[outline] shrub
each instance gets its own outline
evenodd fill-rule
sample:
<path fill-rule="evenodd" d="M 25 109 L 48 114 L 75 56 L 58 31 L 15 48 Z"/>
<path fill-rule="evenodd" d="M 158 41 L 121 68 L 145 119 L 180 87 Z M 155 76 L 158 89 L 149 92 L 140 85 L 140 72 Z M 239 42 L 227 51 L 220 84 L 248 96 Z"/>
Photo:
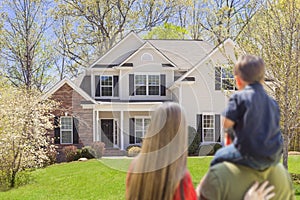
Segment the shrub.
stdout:
<path fill-rule="evenodd" d="M 130 148 L 126 148 L 128 149 L 127 155 L 130 157 L 133 157 L 139 154 L 141 150 L 141 147 L 139 146 L 131 146 Z"/>
<path fill-rule="evenodd" d="M 65 154 L 66 161 L 69 162 L 74 161 L 76 159 L 77 151 L 77 147 L 75 146 L 68 146 L 63 149 L 63 153 Z"/>
<path fill-rule="evenodd" d="M 46 155 L 48 159 L 46 163 L 45 162 L 45 166 L 51 165 L 55 163 L 56 163 L 56 157 L 58 152 L 57 151 L 55 148 L 48 148 L 46 154 Z"/>
<path fill-rule="evenodd" d="M 91 159 L 95 157 L 92 155 L 92 150 L 90 146 L 86 146 L 81 149 L 78 149 L 77 151 L 77 155 L 75 156 L 75 160 L 78 160 L 80 158 L 84 158 Z"/>
<path fill-rule="evenodd" d="M 103 142 L 99 142 L 99 141 L 97 142 L 93 142 L 91 145 L 91 147 L 89 151 L 93 156 L 93 157 L 98 159 L 102 157 L 105 149 L 105 147 L 104 149 L 105 145 Z"/>
<path fill-rule="evenodd" d="M 133 147 L 140 147 L 141 149 L 141 146 L 137 144 L 133 144 L 128 146 L 127 146 L 126 150 L 128 153 L 129 149 L 131 149 Z"/>
<path fill-rule="evenodd" d="M 211 143 L 207 144 L 201 144 L 200 146 L 198 155 L 201 156 L 205 156 L 214 155 L 218 149 L 219 149 L 223 146 L 221 144 L 217 143 Z"/>
<path fill-rule="evenodd" d="M 189 126 L 188 129 L 188 146 L 189 144 L 188 151 L 188 155 L 191 156 L 197 156 L 198 154 L 199 146 L 201 141 L 199 140 L 201 139 L 200 134 L 202 133 L 198 133 L 193 127 Z"/>

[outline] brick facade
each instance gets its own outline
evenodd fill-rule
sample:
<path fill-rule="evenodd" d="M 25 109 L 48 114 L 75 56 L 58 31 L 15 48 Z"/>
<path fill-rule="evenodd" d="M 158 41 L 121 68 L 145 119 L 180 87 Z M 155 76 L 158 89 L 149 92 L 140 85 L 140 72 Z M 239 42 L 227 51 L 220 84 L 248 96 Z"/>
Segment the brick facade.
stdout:
<path fill-rule="evenodd" d="M 52 99 L 60 103 L 59 108 L 52 113 L 57 117 L 64 116 L 71 116 L 78 120 L 78 131 L 79 139 L 78 144 L 56 144 L 58 153 L 57 160 L 58 162 L 65 161 L 63 153 L 63 149 L 67 146 L 75 146 L 79 148 L 90 145 L 93 141 L 93 109 L 82 109 L 81 102 L 86 100 L 82 96 L 71 87 L 67 84 L 65 84 L 60 88 L 56 92 L 52 94 L 51 99 Z M 50 131 L 50 137 L 54 137 L 54 131 Z"/>

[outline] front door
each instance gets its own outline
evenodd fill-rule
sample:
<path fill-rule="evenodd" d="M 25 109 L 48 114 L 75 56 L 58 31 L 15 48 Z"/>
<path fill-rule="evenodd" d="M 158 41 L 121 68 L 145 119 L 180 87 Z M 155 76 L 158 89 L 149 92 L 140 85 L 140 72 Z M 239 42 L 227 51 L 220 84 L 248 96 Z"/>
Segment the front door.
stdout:
<path fill-rule="evenodd" d="M 101 141 L 105 143 L 105 147 L 113 147 L 113 135 L 114 137 L 113 130 L 113 125 L 114 120 L 112 119 L 101 119 Z"/>

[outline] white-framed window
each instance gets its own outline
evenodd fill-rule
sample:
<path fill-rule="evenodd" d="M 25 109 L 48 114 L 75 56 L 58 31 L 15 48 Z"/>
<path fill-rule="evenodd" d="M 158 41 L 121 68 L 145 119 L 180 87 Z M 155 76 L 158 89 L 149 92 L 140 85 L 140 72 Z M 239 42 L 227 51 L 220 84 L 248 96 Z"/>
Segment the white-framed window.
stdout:
<path fill-rule="evenodd" d="M 160 75 L 152 74 L 147 75 L 141 74 L 135 74 L 135 95 L 160 95 Z"/>
<path fill-rule="evenodd" d="M 232 67 L 221 67 L 221 88 L 224 90 L 236 90 L 235 81 L 233 73 L 233 71 Z"/>
<path fill-rule="evenodd" d="M 73 118 L 68 116 L 62 116 L 60 119 L 60 143 L 63 144 L 72 144 L 73 142 Z"/>
<path fill-rule="evenodd" d="M 150 122 L 150 118 L 148 117 L 142 117 L 140 118 L 135 118 L 135 143 L 141 143 L 142 141 L 142 139 L 146 133 L 148 127 Z"/>
<path fill-rule="evenodd" d="M 113 96 L 113 76 L 109 76 L 105 75 L 106 76 L 100 76 L 100 95 L 103 96 Z"/>
<path fill-rule="evenodd" d="M 214 114 L 203 114 L 203 119 L 202 134 L 203 142 L 214 142 L 215 140 L 215 118 Z"/>

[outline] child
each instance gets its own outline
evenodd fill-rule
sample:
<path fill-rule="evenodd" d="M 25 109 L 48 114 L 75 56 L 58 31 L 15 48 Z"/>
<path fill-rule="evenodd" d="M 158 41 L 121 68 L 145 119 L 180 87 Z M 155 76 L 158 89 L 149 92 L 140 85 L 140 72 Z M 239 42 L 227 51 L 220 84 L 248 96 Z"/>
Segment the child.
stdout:
<path fill-rule="evenodd" d="M 236 137 L 233 144 L 219 150 L 216 154 L 211 164 L 212 165 L 224 161 L 230 161 L 234 163 L 245 165 L 258 170 L 263 170 L 279 162 L 281 156 L 283 143 L 279 125 L 280 115 L 279 108 L 275 100 L 267 95 L 262 85 L 264 80 L 265 66 L 264 61 L 258 57 L 250 55 L 244 55 L 239 59 L 234 68 L 234 73 L 237 87 L 239 91 L 231 96 L 229 100 L 228 106 L 223 113 L 224 119 L 224 129 L 226 130 L 233 127 Z"/>

